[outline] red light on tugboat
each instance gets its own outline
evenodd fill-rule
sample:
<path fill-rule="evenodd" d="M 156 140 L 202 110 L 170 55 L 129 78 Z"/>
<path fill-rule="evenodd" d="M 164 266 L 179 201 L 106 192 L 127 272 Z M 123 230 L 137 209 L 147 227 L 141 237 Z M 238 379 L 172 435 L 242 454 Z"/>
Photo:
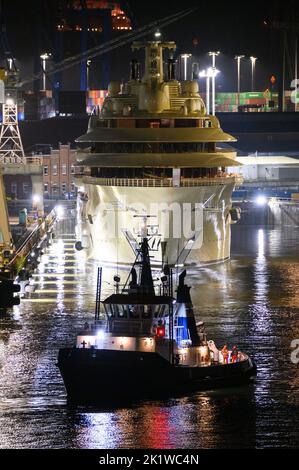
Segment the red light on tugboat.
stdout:
<path fill-rule="evenodd" d="M 156 336 L 161 338 L 164 337 L 165 337 L 165 326 L 159 326 L 157 329 L 157 331 Z"/>

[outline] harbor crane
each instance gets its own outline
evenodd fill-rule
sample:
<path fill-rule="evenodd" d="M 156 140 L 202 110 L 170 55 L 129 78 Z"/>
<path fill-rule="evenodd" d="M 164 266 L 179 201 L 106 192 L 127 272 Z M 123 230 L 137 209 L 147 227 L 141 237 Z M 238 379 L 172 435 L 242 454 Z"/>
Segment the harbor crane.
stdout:
<path fill-rule="evenodd" d="M 292 1 L 291 8 L 284 10 L 278 19 L 264 20 L 264 26 L 270 30 L 278 32 L 281 36 L 281 67 L 279 85 L 280 90 L 279 97 L 279 105 L 280 111 L 286 111 L 285 94 L 286 84 L 291 84 L 291 88 L 295 88 L 295 93 L 298 94 L 298 43 L 299 23 L 297 19 L 299 12 L 298 4 L 296 1 Z M 294 100 L 294 112 L 298 111 L 298 98 Z"/>
<path fill-rule="evenodd" d="M 5 191 L 1 167 L 0 168 L 0 270 L 5 269 L 5 265 L 9 262 L 13 253 L 14 247 L 10 228 L 9 221 L 8 211 L 7 207 Z"/>

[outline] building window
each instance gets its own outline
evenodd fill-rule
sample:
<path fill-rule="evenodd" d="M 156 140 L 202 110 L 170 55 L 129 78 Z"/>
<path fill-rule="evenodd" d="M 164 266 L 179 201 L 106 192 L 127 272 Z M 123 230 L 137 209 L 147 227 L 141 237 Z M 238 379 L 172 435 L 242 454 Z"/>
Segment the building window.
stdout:
<path fill-rule="evenodd" d="M 48 193 L 48 183 L 45 183 L 44 186 L 44 192 L 47 193 Z"/>
<path fill-rule="evenodd" d="M 71 174 L 75 174 L 75 167 L 73 164 L 71 167 Z"/>
<path fill-rule="evenodd" d="M 23 194 L 28 194 L 29 192 L 29 185 L 27 183 L 23 183 Z"/>
<path fill-rule="evenodd" d="M 67 167 L 64 163 L 64 165 L 62 165 L 62 175 L 66 175 L 67 173 Z"/>
<path fill-rule="evenodd" d="M 62 192 L 65 193 L 67 189 L 67 184 L 66 183 L 62 183 Z"/>
<path fill-rule="evenodd" d="M 52 187 L 52 192 L 53 194 L 57 194 L 58 190 L 58 188 L 57 184 L 54 184 Z"/>
<path fill-rule="evenodd" d="M 12 183 L 11 186 L 11 194 L 17 196 L 17 185 L 16 183 Z"/>
<path fill-rule="evenodd" d="M 48 176 L 48 165 L 45 165 L 44 168 L 44 175 L 47 176 Z"/>
<path fill-rule="evenodd" d="M 75 183 L 71 183 L 71 192 L 75 192 Z"/>
<path fill-rule="evenodd" d="M 52 172 L 54 176 L 57 176 L 57 164 L 54 164 L 53 167 L 53 172 Z"/>

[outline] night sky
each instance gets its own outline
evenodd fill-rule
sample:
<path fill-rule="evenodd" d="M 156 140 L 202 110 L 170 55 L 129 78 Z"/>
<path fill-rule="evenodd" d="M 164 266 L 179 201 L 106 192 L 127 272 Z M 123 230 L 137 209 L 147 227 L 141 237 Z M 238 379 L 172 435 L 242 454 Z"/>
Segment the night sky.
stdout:
<path fill-rule="evenodd" d="M 255 0 L 239 2 L 229 1 L 216 3 L 211 1 L 185 0 L 181 2 L 170 0 L 130 0 L 121 2 L 124 9 L 132 19 L 134 26 L 138 27 L 186 8 L 199 5 L 201 7 L 189 16 L 163 29 L 163 38 L 177 41 L 178 53 L 190 51 L 202 67 L 210 63 L 206 53 L 210 50 L 219 50 L 223 53 L 218 60 L 217 67 L 222 71 L 218 91 L 232 91 L 235 87 L 235 64 L 232 58 L 237 54 L 254 55 L 258 57 L 257 72 L 257 83 L 259 88 L 266 89 L 271 74 L 279 74 L 281 63 L 281 55 L 280 50 L 282 39 L 281 33 L 268 27 L 263 23 L 272 20 L 299 21 L 299 11 L 298 2 L 292 0 L 280 1 L 276 0 L 268 1 Z M 55 47 L 55 40 L 53 36 L 53 27 L 57 22 L 58 0 L 2 0 L 4 21 L 7 25 L 7 35 L 14 55 L 20 63 L 20 67 L 25 75 L 31 72 L 33 56 L 45 50 L 52 51 Z M 129 46 L 110 54 L 112 78 L 127 78 L 130 55 Z M 250 62 L 248 58 L 243 64 L 242 76 L 244 89 L 250 88 Z M 198 46 L 194 47 L 193 38 L 198 38 Z M 112 66 L 117 63 L 117 68 Z"/>

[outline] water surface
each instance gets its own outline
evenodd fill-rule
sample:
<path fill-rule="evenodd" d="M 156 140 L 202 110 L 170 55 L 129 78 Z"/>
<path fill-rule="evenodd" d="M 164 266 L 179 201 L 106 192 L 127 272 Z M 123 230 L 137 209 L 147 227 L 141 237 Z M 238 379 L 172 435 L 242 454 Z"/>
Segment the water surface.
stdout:
<path fill-rule="evenodd" d="M 192 287 L 192 294 L 197 316 L 206 322 L 208 333 L 220 347 L 226 342 L 237 345 L 255 358 L 259 372 L 255 385 L 219 391 L 201 392 L 185 397 L 158 401 L 150 401 L 95 410 L 73 409 L 66 406 L 66 394 L 56 363 L 58 349 L 66 345 L 73 345 L 77 330 L 87 320 L 92 321 L 96 278 L 96 265 L 83 262 L 82 255 L 73 250 L 72 221 L 64 221 L 58 228 L 58 237 L 44 256 L 34 278 L 34 293 L 11 312 L 0 318 L 0 448 L 189 448 L 298 447 L 299 397 L 299 366 L 290 362 L 290 342 L 299 336 L 299 231 L 288 227 L 271 229 L 237 226 L 233 226 L 232 261 L 217 266 L 190 271 L 188 280 Z M 111 291 L 109 280 L 113 273 L 106 273 L 105 292 Z"/>

